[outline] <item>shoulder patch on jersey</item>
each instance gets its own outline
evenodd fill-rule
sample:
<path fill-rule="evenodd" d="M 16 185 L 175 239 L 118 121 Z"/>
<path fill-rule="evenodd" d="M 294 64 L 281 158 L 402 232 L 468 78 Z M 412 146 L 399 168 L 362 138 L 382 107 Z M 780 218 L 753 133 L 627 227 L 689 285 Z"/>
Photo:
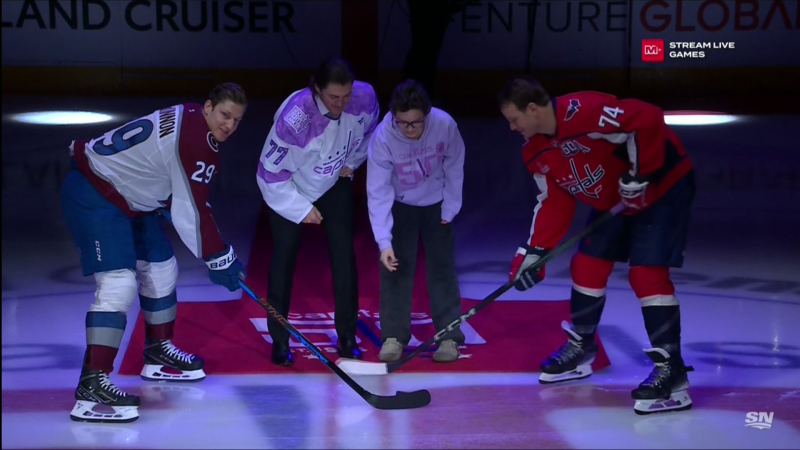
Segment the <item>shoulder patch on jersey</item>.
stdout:
<path fill-rule="evenodd" d="M 543 162 L 537 161 L 536 164 L 541 174 L 547 174 L 550 170 L 549 166 Z"/>
<path fill-rule="evenodd" d="M 290 126 L 294 129 L 295 133 L 299 134 L 303 131 L 307 129 L 310 121 L 310 116 L 304 112 L 296 105 L 294 105 L 289 112 L 284 115 L 283 120 Z"/>
<path fill-rule="evenodd" d="M 211 132 L 209 131 L 207 134 L 207 142 L 209 146 L 214 152 L 218 152 L 219 150 L 218 143 Z"/>
<path fill-rule="evenodd" d="M 565 115 L 564 122 L 571 120 L 578 111 L 581 105 L 579 100 L 576 98 L 572 98 L 574 99 L 569 99 L 569 104 Z"/>

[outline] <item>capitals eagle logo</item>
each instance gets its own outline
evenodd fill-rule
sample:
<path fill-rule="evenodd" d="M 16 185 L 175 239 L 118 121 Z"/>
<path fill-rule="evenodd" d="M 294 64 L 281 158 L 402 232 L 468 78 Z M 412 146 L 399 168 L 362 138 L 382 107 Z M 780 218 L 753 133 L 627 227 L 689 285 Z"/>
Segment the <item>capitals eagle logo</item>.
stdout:
<path fill-rule="evenodd" d="M 574 115 L 578 112 L 579 108 L 581 105 L 578 99 L 569 99 L 569 105 L 566 112 L 565 116 L 564 121 L 568 121 L 572 119 Z"/>

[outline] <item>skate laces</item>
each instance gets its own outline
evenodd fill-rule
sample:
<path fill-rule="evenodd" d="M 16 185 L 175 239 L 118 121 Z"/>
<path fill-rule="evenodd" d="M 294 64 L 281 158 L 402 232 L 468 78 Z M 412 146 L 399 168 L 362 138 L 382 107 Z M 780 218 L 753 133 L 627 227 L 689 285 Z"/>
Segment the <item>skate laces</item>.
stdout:
<path fill-rule="evenodd" d="M 163 342 L 163 348 L 169 357 L 173 358 L 186 363 L 191 363 L 194 355 L 183 351 L 179 349 L 169 340 Z"/>
<path fill-rule="evenodd" d="M 655 363 L 655 366 L 648 377 L 642 384 L 646 385 L 655 386 L 661 386 L 672 374 L 672 369 L 668 363 L 664 362 L 665 363 Z"/>
<path fill-rule="evenodd" d="M 100 386 L 105 390 L 119 397 L 126 397 L 129 395 L 114 385 L 110 380 L 106 373 L 101 372 L 98 377 Z"/>
<path fill-rule="evenodd" d="M 564 363 L 580 355 L 583 351 L 581 344 L 570 339 L 567 343 L 564 344 L 557 350 L 550 355 L 550 358 L 560 363 Z"/>

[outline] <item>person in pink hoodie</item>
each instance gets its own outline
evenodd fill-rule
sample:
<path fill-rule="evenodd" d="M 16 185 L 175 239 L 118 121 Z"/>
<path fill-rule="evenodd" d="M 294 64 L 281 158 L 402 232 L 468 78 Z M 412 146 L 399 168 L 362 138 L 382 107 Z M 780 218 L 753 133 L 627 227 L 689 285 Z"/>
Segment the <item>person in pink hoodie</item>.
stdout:
<path fill-rule="evenodd" d="M 412 295 L 418 239 L 421 234 L 425 251 L 428 287 L 432 320 L 436 330 L 443 329 L 461 314 L 461 300 L 455 267 L 453 221 L 461 209 L 465 146 L 455 121 L 449 114 L 433 106 L 421 83 L 409 80 L 398 85 L 393 91 L 389 111 L 377 127 L 368 148 L 367 185 L 369 216 L 374 236 L 380 251 L 380 319 L 383 345 L 378 357 L 385 362 L 398 360 L 411 338 Z M 432 358 L 438 362 L 452 362 L 459 358 L 459 346 L 464 344 L 464 335 L 458 327 L 446 336 Z"/>

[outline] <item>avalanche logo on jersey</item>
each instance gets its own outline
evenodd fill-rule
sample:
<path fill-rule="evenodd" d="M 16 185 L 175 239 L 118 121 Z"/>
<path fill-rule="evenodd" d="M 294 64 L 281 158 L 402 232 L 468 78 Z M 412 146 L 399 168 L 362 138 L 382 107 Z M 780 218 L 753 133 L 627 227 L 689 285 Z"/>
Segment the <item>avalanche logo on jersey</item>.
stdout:
<path fill-rule="evenodd" d="M 590 148 L 587 147 L 577 142 L 578 141 L 570 140 L 572 141 L 567 141 L 561 144 L 562 153 L 564 157 L 571 157 L 579 153 L 579 152 L 588 153 L 590 152 Z"/>
<path fill-rule="evenodd" d="M 566 112 L 564 120 L 565 122 L 571 120 L 576 113 L 578 112 L 581 105 L 578 99 L 569 99 L 569 105 Z"/>
<path fill-rule="evenodd" d="M 214 138 L 213 134 L 209 131 L 207 135 L 207 141 L 210 147 L 214 152 L 218 152 L 219 151 L 218 144 L 217 140 Z"/>

